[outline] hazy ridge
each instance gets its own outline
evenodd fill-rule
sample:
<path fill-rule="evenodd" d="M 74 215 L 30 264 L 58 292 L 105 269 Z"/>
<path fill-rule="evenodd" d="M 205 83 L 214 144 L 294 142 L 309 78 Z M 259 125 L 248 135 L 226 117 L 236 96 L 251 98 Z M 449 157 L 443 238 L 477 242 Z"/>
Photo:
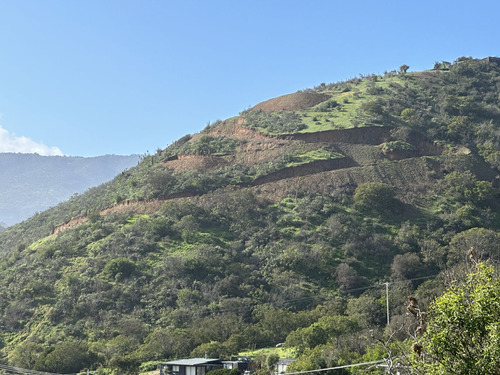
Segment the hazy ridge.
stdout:
<path fill-rule="evenodd" d="M 35 154 L 0 153 L 0 222 L 11 225 L 26 219 L 36 213 L 44 210 L 70 198 L 74 194 L 80 194 L 89 188 L 110 180 L 122 171 L 137 164 L 140 158 L 138 155 L 125 156 L 109 155 L 93 157 L 42 156 Z"/>

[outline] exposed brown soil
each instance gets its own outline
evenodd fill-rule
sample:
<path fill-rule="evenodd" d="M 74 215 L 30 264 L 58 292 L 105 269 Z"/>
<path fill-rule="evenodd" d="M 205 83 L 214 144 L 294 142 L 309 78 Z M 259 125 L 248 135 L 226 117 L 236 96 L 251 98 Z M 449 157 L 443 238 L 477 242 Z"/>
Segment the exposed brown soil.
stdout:
<path fill-rule="evenodd" d="M 230 164 L 238 164 L 246 166 L 252 166 L 264 162 L 271 161 L 286 152 L 289 147 L 293 147 L 303 143 L 302 141 L 293 139 L 289 137 L 282 138 L 275 136 L 271 136 L 265 135 L 256 130 L 242 126 L 245 120 L 242 117 L 225 121 L 223 125 L 211 130 L 208 134 L 214 137 L 226 137 L 236 139 L 242 141 L 241 145 L 237 148 L 235 155 L 220 157 L 215 156 L 193 155 L 179 155 L 177 159 L 172 160 L 162 163 L 165 167 L 172 169 L 177 172 L 192 170 L 206 170 L 220 167 Z M 193 136 L 192 140 L 195 141 L 199 135 Z M 311 148 L 306 146 L 306 149 Z"/>
<path fill-rule="evenodd" d="M 379 181 L 387 183 L 401 191 L 410 192 L 400 198 L 404 201 L 411 201 L 422 195 L 429 183 L 425 161 L 416 157 L 426 155 L 440 155 L 443 149 L 417 134 L 410 135 L 408 141 L 415 146 L 416 150 L 396 152 L 385 155 L 378 145 L 390 139 L 390 129 L 380 127 L 337 130 L 306 134 L 298 134 L 280 137 L 274 136 L 266 136 L 254 130 L 242 126 L 242 119 L 233 119 L 210 131 L 210 135 L 236 138 L 243 141 L 234 155 L 221 157 L 196 155 L 181 155 L 176 159 L 162 163 L 167 167 L 179 172 L 193 169 L 205 170 L 231 164 L 250 166 L 271 161 L 285 153 L 295 149 L 300 146 L 301 150 L 316 149 L 326 144 L 345 156 L 344 158 L 324 161 L 317 161 L 304 165 L 282 169 L 259 178 L 251 183 L 243 184 L 236 188 L 251 188 L 259 198 L 271 201 L 278 201 L 288 195 L 304 191 L 323 193 L 353 189 L 362 182 Z M 119 212 L 131 212 L 139 214 L 148 214 L 156 212 L 166 201 L 192 199 L 204 199 L 195 194 L 177 193 L 163 199 L 144 201 L 127 201 L 108 208 L 100 212 L 102 216 Z M 77 226 L 87 221 L 87 217 L 78 217 L 56 228 L 54 234 Z M 392 163 L 384 163 L 388 158 Z"/>
<path fill-rule="evenodd" d="M 370 166 L 357 166 L 321 172 L 304 176 L 296 176 L 277 180 L 253 187 L 252 189 L 260 198 L 275 202 L 279 201 L 287 196 L 308 192 L 316 192 L 322 194 L 333 194 L 345 191 L 353 191 L 359 184 L 367 182 L 383 182 L 395 187 L 397 197 L 404 202 L 416 202 L 429 187 L 430 181 L 427 174 L 428 168 L 421 159 L 408 159 L 388 164 L 384 163 Z M 397 194 L 405 191 L 404 195 Z"/>
<path fill-rule="evenodd" d="M 100 213 L 103 217 L 108 214 L 115 213 L 131 211 L 137 214 L 145 214 L 153 212 L 159 209 L 165 202 L 165 200 L 153 199 L 154 200 L 140 201 L 128 201 L 120 203 L 101 211 Z M 177 199 L 182 199 L 180 198 L 174 198 Z"/>
<path fill-rule="evenodd" d="M 105 216 L 109 214 L 115 213 L 132 212 L 136 214 L 149 214 L 157 211 L 166 201 L 178 201 L 185 200 L 185 197 L 176 197 L 178 198 L 160 199 L 156 199 L 144 201 L 128 201 L 117 204 L 99 212 L 101 216 Z M 56 234 L 80 225 L 88 221 L 87 217 L 83 216 L 71 220 L 66 223 L 59 226 L 54 229 L 53 233 Z"/>
<path fill-rule="evenodd" d="M 308 164 L 287 168 L 273 172 L 261 177 L 248 184 L 250 186 L 256 186 L 287 179 L 303 176 L 308 176 L 327 171 L 354 167 L 358 165 L 353 159 L 345 157 L 343 158 L 328 160 L 320 160 Z"/>
<path fill-rule="evenodd" d="M 240 117 L 235 120 L 230 121 L 226 121 L 223 126 L 216 127 L 215 129 L 211 130 L 209 134 L 214 137 L 218 136 L 222 136 L 235 139 L 244 140 L 269 139 L 270 137 L 265 135 L 254 129 L 248 128 L 243 126 L 244 122 L 245 121 L 243 117 Z"/>
<path fill-rule="evenodd" d="M 310 143 L 316 143 L 320 142 L 325 143 L 337 143 L 341 142 L 345 143 L 378 145 L 390 139 L 390 128 L 384 127 L 377 127 L 368 127 L 345 129 L 330 130 L 312 133 L 302 133 L 283 136 L 279 136 L 279 138 L 288 138 L 302 141 Z"/>
<path fill-rule="evenodd" d="M 443 72 L 439 71 L 441 70 L 427 70 L 429 71 L 413 72 L 408 73 L 409 76 L 416 77 L 433 77 L 438 75 Z"/>
<path fill-rule="evenodd" d="M 228 161 L 222 157 L 213 156 L 197 155 L 179 155 L 178 158 L 179 159 L 171 160 L 161 164 L 177 172 L 185 171 L 190 170 L 206 170 L 221 167 L 228 164 Z"/>
<path fill-rule="evenodd" d="M 389 164 L 379 164 L 371 166 L 358 166 L 355 161 L 349 158 L 326 161 L 315 162 L 310 165 L 289 168 L 266 175 L 250 184 L 242 185 L 241 188 L 250 187 L 260 199 L 276 202 L 291 194 L 303 192 L 331 193 L 337 191 L 352 190 L 358 185 L 365 182 L 379 181 L 390 184 L 403 191 L 411 191 L 405 196 L 398 197 L 403 201 L 412 200 L 428 188 L 428 179 L 425 166 L 418 161 L 419 168 L 415 168 L 415 159 L 407 159 Z M 145 201 L 129 201 L 112 206 L 100 212 L 101 216 L 123 212 L 132 212 L 136 214 L 150 214 L 156 212 L 165 202 L 196 199 L 200 196 L 187 194 L 183 197 L 170 198 Z M 55 228 L 54 233 L 56 234 L 83 224 L 89 219 L 85 217 L 79 217 Z M 394 167 L 398 173 L 393 173 Z"/>
<path fill-rule="evenodd" d="M 295 93 L 281 96 L 260 103 L 251 108 L 254 110 L 261 110 L 265 112 L 294 111 L 307 109 L 325 101 L 331 97 L 331 95 L 313 92 L 304 92 L 300 91 Z"/>
<path fill-rule="evenodd" d="M 282 140 L 274 139 L 258 138 L 253 140 L 248 139 L 239 146 L 235 154 L 222 157 L 198 155 L 179 155 L 177 159 L 165 161 L 159 164 L 176 172 L 181 172 L 193 170 L 208 170 L 222 167 L 226 165 L 237 164 L 250 167 L 260 163 L 271 161 L 279 157 L 291 147 L 301 144 L 301 142 L 290 140 Z M 316 147 L 311 145 L 305 149 Z"/>
<path fill-rule="evenodd" d="M 250 167 L 259 164 L 272 161 L 302 144 L 302 142 L 300 142 L 289 140 L 280 140 L 276 139 L 274 140 L 249 141 L 239 147 L 234 159 L 235 163 Z M 318 148 L 315 146 L 311 148 Z"/>
<path fill-rule="evenodd" d="M 82 217 L 75 218 L 66 223 L 56 227 L 52 233 L 57 234 L 64 231 L 80 225 L 88 221 L 88 218 L 85 216 L 80 216 Z"/>

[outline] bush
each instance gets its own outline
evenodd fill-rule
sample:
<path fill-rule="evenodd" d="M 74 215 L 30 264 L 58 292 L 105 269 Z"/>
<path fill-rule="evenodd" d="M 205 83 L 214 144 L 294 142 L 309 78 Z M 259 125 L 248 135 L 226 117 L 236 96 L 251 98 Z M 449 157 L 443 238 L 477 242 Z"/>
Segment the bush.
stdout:
<path fill-rule="evenodd" d="M 217 341 L 213 341 L 209 343 L 204 343 L 195 348 L 191 353 L 191 356 L 201 358 L 205 356 L 209 358 L 222 358 L 227 357 L 232 353 L 228 353 L 227 348 L 221 343 Z M 224 375 L 222 373 L 218 375 Z M 225 374 L 226 375 L 230 374 Z"/>
<path fill-rule="evenodd" d="M 57 345 L 52 352 L 49 353 L 43 360 L 37 362 L 36 368 L 46 371 L 60 373 L 76 373 L 85 368 L 89 368 L 93 366 L 97 359 L 97 357 L 94 353 L 90 352 L 87 344 L 80 342 L 66 342 Z"/>
<path fill-rule="evenodd" d="M 454 171 L 445 176 L 444 193 L 452 199 L 464 203 L 472 203 L 476 205 L 484 205 L 494 197 L 497 191 L 489 181 L 478 180 L 469 170 L 462 173 L 457 171 Z"/>
<path fill-rule="evenodd" d="M 399 150 L 415 150 L 414 146 L 406 142 L 398 141 L 389 141 L 391 142 L 386 142 L 381 145 L 382 150 L 385 152 L 393 152 Z"/>
<path fill-rule="evenodd" d="M 160 364 L 164 362 L 165 361 L 161 361 L 155 360 L 157 361 L 150 361 L 143 363 L 139 366 L 139 371 L 142 372 L 148 372 L 156 370 Z"/>
<path fill-rule="evenodd" d="M 194 142 L 186 143 L 179 149 L 178 154 L 216 155 L 220 156 L 234 153 L 236 148 L 239 144 L 239 141 L 230 138 L 224 137 L 215 137 L 204 135 L 198 139 Z"/>
<path fill-rule="evenodd" d="M 330 100 L 323 103 L 318 106 L 318 110 L 322 112 L 327 112 L 331 109 L 337 108 L 339 105 L 339 103 L 335 100 Z"/>
<path fill-rule="evenodd" d="M 109 279 L 115 279 L 119 275 L 125 278 L 129 277 L 136 273 L 137 269 L 136 264 L 132 261 L 126 258 L 118 258 L 112 260 L 105 265 L 103 272 L 104 276 Z"/>
<path fill-rule="evenodd" d="M 299 115 L 293 112 L 267 113 L 260 110 L 258 111 L 250 111 L 245 112 L 242 114 L 245 119 L 245 123 L 244 125 L 252 128 L 261 129 L 269 133 L 278 134 L 294 133 L 306 128 L 306 125 L 302 123 L 302 121 Z"/>
<path fill-rule="evenodd" d="M 395 212 L 400 208 L 399 203 L 394 196 L 394 191 L 386 184 L 379 182 L 369 182 L 360 185 L 356 188 L 353 199 L 354 199 L 354 203 L 357 208 L 362 210 L 375 211 L 379 213 L 386 213 Z"/>
<path fill-rule="evenodd" d="M 395 256 L 392 265 L 391 264 L 392 277 L 396 279 L 410 279 L 418 275 L 421 267 L 421 263 L 420 259 L 417 254 L 411 253 L 404 254 L 399 254 Z"/>
<path fill-rule="evenodd" d="M 474 257 L 479 260 L 484 261 L 489 260 L 496 264 L 500 259 L 500 235 L 496 232 L 492 230 L 483 228 L 472 228 L 455 235 L 450 242 L 450 249 L 448 255 L 448 260 L 450 264 L 455 264 L 461 262 L 466 261 L 469 255 Z"/>

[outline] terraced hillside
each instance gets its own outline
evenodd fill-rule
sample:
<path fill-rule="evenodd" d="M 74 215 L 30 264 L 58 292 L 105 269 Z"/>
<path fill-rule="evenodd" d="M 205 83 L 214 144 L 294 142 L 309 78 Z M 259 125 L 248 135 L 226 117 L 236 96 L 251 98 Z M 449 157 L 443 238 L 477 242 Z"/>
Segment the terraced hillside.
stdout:
<path fill-rule="evenodd" d="M 235 183 L 233 187 L 252 187 L 256 195 L 261 196 L 260 192 L 272 190 L 273 194 L 265 193 L 265 199 L 277 202 L 292 192 L 289 187 L 299 177 L 306 177 L 311 183 L 304 185 L 302 192 L 325 192 L 324 182 L 326 176 L 316 175 L 328 172 L 327 189 L 355 186 L 368 181 L 377 181 L 391 184 L 402 191 L 406 190 L 405 184 L 417 185 L 427 181 L 425 169 L 429 167 L 410 162 L 411 168 L 401 168 L 397 166 L 376 167 L 379 171 L 386 169 L 385 173 L 370 174 L 366 172 L 368 166 L 373 170 L 375 165 L 391 161 L 441 155 L 443 148 L 415 133 L 408 136 L 407 149 L 387 150 L 384 145 L 397 142 L 391 136 L 391 128 L 382 127 L 358 128 L 281 136 L 267 136 L 257 131 L 247 132 L 238 120 L 231 120 L 202 136 L 194 136 L 185 145 L 195 144 L 205 137 L 236 139 L 240 143 L 232 155 L 219 156 L 208 154 L 180 154 L 159 163 L 160 167 L 178 172 L 214 170 L 237 164 L 249 169 L 266 162 L 272 164 L 276 159 L 286 157 L 288 161 L 269 172 L 250 181 Z M 113 205 L 100 211 L 102 216 L 110 212 L 129 210 L 138 213 L 153 213 L 161 202 L 182 198 L 198 197 L 198 192 L 176 194 L 147 202 L 129 201 Z M 79 217 L 57 227 L 53 231 L 58 232 L 64 228 L 69 228 L 86 221 L 86 217 Z M 273 183 L 274 188 L 260 186 Z M 398 170 L 395 176 L 390 170 Z M 358 168 L 356 173 L 350 168 Z M 370 176 L 361 179 L 357 176 Z M 424 168 L 418 173 L 414 170 Z M 334 173 L 339 170 L 343 173 Z"/>

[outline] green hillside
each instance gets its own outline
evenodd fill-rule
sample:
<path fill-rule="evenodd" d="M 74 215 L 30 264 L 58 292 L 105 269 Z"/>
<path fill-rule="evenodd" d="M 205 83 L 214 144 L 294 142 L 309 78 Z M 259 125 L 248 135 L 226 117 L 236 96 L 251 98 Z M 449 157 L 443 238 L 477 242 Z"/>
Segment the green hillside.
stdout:
<path fill-rule="evenodd" d="M 407 326 L 411 323 L 404 304 L 410 294 L 416 296 L 424 309 L 453 280 L 461 280 L 470 268 L 466 254 L 473 246 L 478 259 L 500 260 L 498 175 L 500 163 L 500 65 L 493 59 L 460 58 L 452 64 L 436 64 L 435 69 L 423 72 L 389 72 L 316 87 L 263 102 L 233 118 L 218 122 L 155 153 L 107 183 L 91 189 L 0 233 L 0 361 L 9 365 L 43 371 L 69 373 L 88 368 L 101 374 L 137 373 L 154 367 L 155 361 L 192 356 L 225 357 L 281 344 L 298 358 L 291 368 L 303 370 L 386 358 L 389 341 L 394 354 L 410 346 Z M 391 313 L 387 328 L 386 302 Z M 387 302 L 385 283 L 391 283 Z M 268 373 L 263 358 L 261 373 Z"/>

